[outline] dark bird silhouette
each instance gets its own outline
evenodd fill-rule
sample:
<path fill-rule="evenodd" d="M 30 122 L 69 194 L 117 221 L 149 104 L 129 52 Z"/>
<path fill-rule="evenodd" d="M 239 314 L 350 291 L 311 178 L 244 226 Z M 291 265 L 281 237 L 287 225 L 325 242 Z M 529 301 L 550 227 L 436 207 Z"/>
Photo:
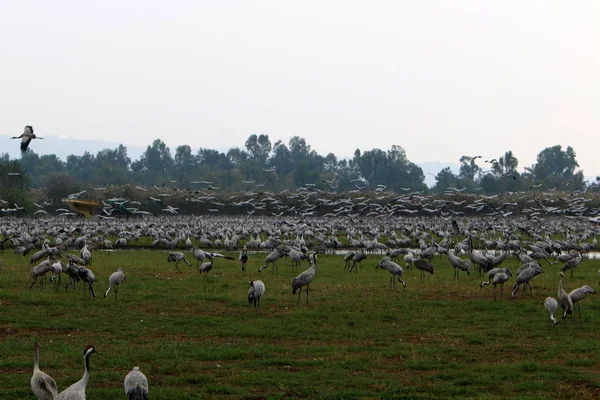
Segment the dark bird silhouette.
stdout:
<path fill-rule="evenodd" d="M 454 236 L 455 235 L 459 235 L 461 232 L 457 222 L 455 219 L 452 219 L 451 222 Z"/>
<path fill-rule="evenodd" d="M 429 262 L 421 258 L 419 258 L 413 261 L 416 268 L 420 270 L 420 275 L 422 281 L 424 278 L 424 272 L 428 272 L 433 275 L 434 273 L 433 265 Z"/>

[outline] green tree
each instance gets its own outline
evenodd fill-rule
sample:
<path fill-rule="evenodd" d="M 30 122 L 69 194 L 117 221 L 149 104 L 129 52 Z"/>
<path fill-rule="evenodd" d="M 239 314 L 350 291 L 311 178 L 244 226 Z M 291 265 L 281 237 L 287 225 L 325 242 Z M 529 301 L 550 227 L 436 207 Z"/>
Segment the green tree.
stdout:
<path fill-rule="evenodd" d="M 460 164 L 461 162 L 459 173 L 459 177 L 465 179 L 472 181 L 475 181 L 475 177 L 480 173 L 481 169 L 475 162 L 475 159 L 476 158 L 464 155 L 460 159 Z"/>
<path fill-rule="evenodd" d="M 436 192 L 441 192 L 445 191 L 448 187 L 457 187 L 459 179 L 451 170 L 449 166 L 443 169 L 435 176 L 436 184 L 434 188 Z"/>
<path fill-rule="evenodd" d="M 66 172 L 71 176 L 78 182 L 82 183 L 91 180 L 95 171 L 96 167 L 96 161 L 95 156 L 86 151 L 82 156 L 71 155 L 67 156 L 66 163 Z"/>
<path fill-rule="evenodd" d="M 550 187 L 560 187 L 581 188 L 584 186 L 583 179 L 583 171 L 574 172 L 579 167 L 574 149 L 569 145 L 564 152 L 560 144 L 543 149 L 538 155 L 536 164 L 527 169 L 534 177 L 536 181 L 545 183 Z"/>
<path fill-rule="evenodd" d="M 53 173 L 45 175 L 42 181 L 42 184 L 46 191 L 47 197 L 53 201 L 57 202 L 66 197 L 72 192 L 73 186 L 73 178 L 65 172 L 61 172 L 57 173 Z"/>

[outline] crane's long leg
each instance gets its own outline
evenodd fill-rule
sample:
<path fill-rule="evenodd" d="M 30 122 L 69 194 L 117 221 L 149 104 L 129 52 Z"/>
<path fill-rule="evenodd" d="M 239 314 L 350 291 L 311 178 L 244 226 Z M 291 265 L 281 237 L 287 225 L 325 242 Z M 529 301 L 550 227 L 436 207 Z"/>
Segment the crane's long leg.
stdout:
<path fill-rule="evenodd" d="M 35 277 L 29 288 L 30 290 L 33 286 L 37 281 L 38 279 L 38 277 Z"/>
<path fill-rule="evenodd" d="M 299 293 L 297 301 L 297 304 L 299 304 L 300 297 L 302 289 L 302 287 L 300 287 Z"/>
<path fill-rule="evenodd" d="M 307 298 L 306 297 L 307 304 L 308 306 L 308 301 L 309 283 L 307 286 L 306 292 Z"/>

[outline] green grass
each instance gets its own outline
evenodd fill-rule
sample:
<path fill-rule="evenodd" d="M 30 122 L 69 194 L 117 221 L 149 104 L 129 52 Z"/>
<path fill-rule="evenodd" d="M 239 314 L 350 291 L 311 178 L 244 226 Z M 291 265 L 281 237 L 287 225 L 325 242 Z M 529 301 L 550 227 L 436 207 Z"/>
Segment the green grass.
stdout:
<path fill-rule="evenodd" d="M 163 251 L 94 252 L 92 268 L 97 278 L 95 299 L 83 297 L 81 283 L 75 292 L 53 291 L 51 287 L 27 289 L 30 282 L 28 260 L 6 251 L 2 256 L 4 267 L 0 277 L 0 399 L 32 399 L 29 382 L 32 373 L 34 340 L 41 341 L 41 368 L 55 379 L 61 390 L 81 378 L 83 371 L 82 352 L 87 343 L 95 345 L 99 354 L 92 355 L 88 399 L 123 399 L 123 378 L 132 367 L 139 366 L 149 379 L 151 398 L 158 399 L 333 399 L 540 398 L 598 398 L 600 394 L 600 343 L 598 339 L 599 306 L 595 296 L 581 302 L 582 317 L 570 318 L 555 327 L 548 322 L 542 301 L 549 295 L 556 297 L 558 266 L 544 267 L 547 273 L 532 280 L 533 295 L 520 293 L 510 301 L 511 286 L 507 284 L 503 298 L 494 301 L 491 287 L 479 288 L 481 280 L 475 272 L 455 283 L 447 260 L 435 258 L 436 273 L 421 282 L 415 269 L 405 270 L 406 291 L 389 292 L 389 273 L 374 268 L 380 256 L 370 255 L 356 273 L 344 272 L 342 256 L 320 256 L 317 274 L 310 290 L 308 306 L 303 293 L 299 305 L 291 292 L 290 279 L 309 265 L 305 263 L 296 273 L 285 260 L 279 263 L 279 273 L 273 275 L 270 268 L 257 274 L 265 254 L 251 254 L 246 277 L 240 271 L 237 261 L 218 259 L 208 279 L 199 278 L 196 269 L 181 265 L 182 273 L 176 272 Z M 567 290 L 586 284 L 596 287 L 599 263 L 586 260 L 577 268 L 573 279 L 567 274 L 564 285 Z M 119 290 L 121 302 L 103 298 L 109 274 L 123 266 L 128 281 Z M 262 279 L 267 287 L 259 312 L 247 304 L 248 279 Z M 506 261 L 516 271 L 517 261 Z"/>

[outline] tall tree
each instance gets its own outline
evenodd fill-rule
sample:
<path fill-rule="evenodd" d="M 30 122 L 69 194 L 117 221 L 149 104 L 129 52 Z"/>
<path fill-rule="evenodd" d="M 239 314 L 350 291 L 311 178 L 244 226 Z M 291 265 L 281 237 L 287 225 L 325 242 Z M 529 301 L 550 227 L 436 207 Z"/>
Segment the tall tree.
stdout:
<path fill-rule="evenodd" d="M 579 165 L 576 159 L 576 154 L 573 148 L 569 145 L 564 152 L 561 145 L 544 148 L 538 155 L 536 164 L 526 170 L 531 172 L 536 180 L 546 183 L 549 186 L 567 186 L 572 183 L 571 188 L 579 188 L 583 187 L 583 171 L 574 172 Z"/>
<path fill-rule="evenodd" d="M 482 169 L 476 164 L 474 157 L 463 155 L 460 159 L 461 167 L 460 165 L 459 176 L 461 178 L 463 178 L 474 182 L 477 175 Z"/>

